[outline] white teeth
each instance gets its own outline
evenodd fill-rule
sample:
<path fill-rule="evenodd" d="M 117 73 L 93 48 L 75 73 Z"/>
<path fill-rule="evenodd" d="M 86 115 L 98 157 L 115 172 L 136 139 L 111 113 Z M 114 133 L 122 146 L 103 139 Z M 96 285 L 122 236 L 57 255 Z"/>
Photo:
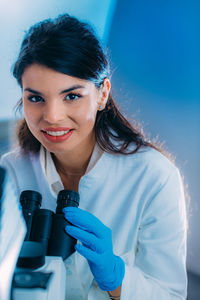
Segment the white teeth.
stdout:
<path fill-rule="evenodd" d="M 52 136 L 61 136 L 69 132 L 70 130 L 66 131 L 46 131 L 46 133 Z"/>

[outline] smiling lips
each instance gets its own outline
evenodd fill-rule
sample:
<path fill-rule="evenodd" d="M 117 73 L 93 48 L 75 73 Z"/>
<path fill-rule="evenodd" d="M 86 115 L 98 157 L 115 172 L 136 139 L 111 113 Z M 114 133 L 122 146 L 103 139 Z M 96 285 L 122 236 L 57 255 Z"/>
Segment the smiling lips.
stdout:
<path fill-rule="evenodd" d="M 52 142 L 61 142 L 66 140 L 72 135 L 73 131 L 73 129 L 61 127 L 57 128 L 46 128 L 41 130 L 46 139 Z"/>

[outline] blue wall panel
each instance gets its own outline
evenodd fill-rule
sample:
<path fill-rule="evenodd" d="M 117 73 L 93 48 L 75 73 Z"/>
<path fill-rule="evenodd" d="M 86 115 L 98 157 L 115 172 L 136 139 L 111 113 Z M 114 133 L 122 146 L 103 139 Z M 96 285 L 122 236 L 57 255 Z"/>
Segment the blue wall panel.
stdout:
<path fill-rule="evenodd" d="M 199 132 L 200 128 L 200 86 L 199 82 L 200 74 L 200 2 L 192 0 L 188 1 L 184 0 L 180 1 L 170 0 L 166 1 L 154 0 L 150 1 L 146 0 L 136 1 L 130 0 L 118 1 L 112 25 L 108 44 L 110 49 L 113 62 L 113 86 L 118 101 L 124 110 L 142 123 L 145 132 L 149 133 L 153 137 L 158 136 L 159 140 L 165 143 L 165 148 L 174 154 L 178 166 L 184 176 L 185 184 L 189 186 L 188 190 L 191 200 L 188 212 L 189 221 L 188 240 L 188 268 L 200 274 L 200 193 L 199 188 L 200 158 L 199 154 L 200 142 Z"/>

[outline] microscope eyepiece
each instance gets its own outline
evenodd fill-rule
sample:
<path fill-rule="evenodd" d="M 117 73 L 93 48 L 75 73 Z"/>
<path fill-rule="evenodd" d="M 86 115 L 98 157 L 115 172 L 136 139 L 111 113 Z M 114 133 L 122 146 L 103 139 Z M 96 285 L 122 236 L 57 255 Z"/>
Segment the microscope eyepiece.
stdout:
<path fill-rule="evenodd" d="M 61 190 L 58 195 L 57 200 L 57 204 L 56 213 L 62 213 L 62 209 L 65 207 L 73 206 L 74 207 L 78 207 L 79 205 L 79 200 L 80 198 L 78 193 L 72 190 Z"/>
<path fill-rule="evenodd" d="M 24 217 L 27 227 L 27 231 L 26 235 L 25 240 L 29 240 L 30 238 L 32 224 L 34 215 L 37 210 L 39 210 L 40 206 L 41 206 L 42 198 L 41 194 L 39 192 L 30 190 L 26 190 L 22 192 L 20 196 L 20 202 L 22 206 L 22 209 Z"/>
<path fill-rule="evenodd" d="M 40 209 L 42 201 L 42 197 L 40 193 L 36 191 L 26 190 L 21 193 L 20 197 L 20 201 L 22 208 L 23 214 L 26 222 L 27 228 L 27 233 L 24 241 L 33 241 L 38 242 L 42 245 L 44 254 L 48 256 L 61 256 L 64 260 L 75 251 L 74 247 L 77 241 L 72 237 L 66 233 L 65 228 L 68 222 L 64 217 L 63 211 L 62 211 L 64 207 L 78 207 L 80 198 L 78 192 L 71 190 L 64 190 L 60 191 L 57 197 L 57 202 L 56 213 L 53 212 L 47 209 Z"/>

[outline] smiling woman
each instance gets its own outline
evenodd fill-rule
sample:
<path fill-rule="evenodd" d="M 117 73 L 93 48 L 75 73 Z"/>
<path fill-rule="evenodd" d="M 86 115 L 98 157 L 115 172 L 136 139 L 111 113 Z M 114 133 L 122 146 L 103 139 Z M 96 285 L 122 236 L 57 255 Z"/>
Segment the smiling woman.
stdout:
<path fill-rule="evenodd" d="M 64 161 L 63 155 L 69 157 L 79 157 L 79 163 L 76 168 L 81 167 L 80 156 L 82 156 L 84 161 L 86 157 L 90 156 L 95 144 L 95 136 L 94 127 L 97 113 L 99 106 L 105 104 L 109 92 L 110 84 L 108 79 L 104 79 L 104 87 L 99 91 L 92 82 L 63 74 L 39 64 L 31 64 L 24 72 L 22 76 L 23 97 L 22 97 L 25 119 L 29 129 L 33 135 L 46 149 Z M 67 167 L 68 171 L 70 166 Z"/>
<path fill-rule="evenodd" d="M 67 273 L 66 299 L 83 300 L 117 299 L 126 300 L 138 299 L 142 300 L 185 299 L 187 282 L 185 266 L 186 246 L 186 220 L 183 188 L 179 171 L 156 146 L 147 141 L 139 130 L 133 126 L 121 113 L 111 95 L 111 85 L 109 77 L 109 64 L 104 52 L 92 29 L 86 24 L 68 15 L 64 15 L 54 20 L 46 20 L 30 28 L 23 40 L 18 59 L 15 64 L 13 73 L 22 89 L 22 99 L 19 104 L 24 109 L 24 117 L 19 126 L 18 132 L 19 148 L 3 156 L 1 164 L 8 168 L 20 195 L 23 190 L 38 190 L 42 195 L 43 200 L 42 207 L 55 211 L 57 195 L 63 189 L 71 189 L 80 193 L 80 208 L 65 208 L 63 214 L 70 223 L 65 232 L 81 242 L 75 246 L 76 252 L 66 261 Z"/>

